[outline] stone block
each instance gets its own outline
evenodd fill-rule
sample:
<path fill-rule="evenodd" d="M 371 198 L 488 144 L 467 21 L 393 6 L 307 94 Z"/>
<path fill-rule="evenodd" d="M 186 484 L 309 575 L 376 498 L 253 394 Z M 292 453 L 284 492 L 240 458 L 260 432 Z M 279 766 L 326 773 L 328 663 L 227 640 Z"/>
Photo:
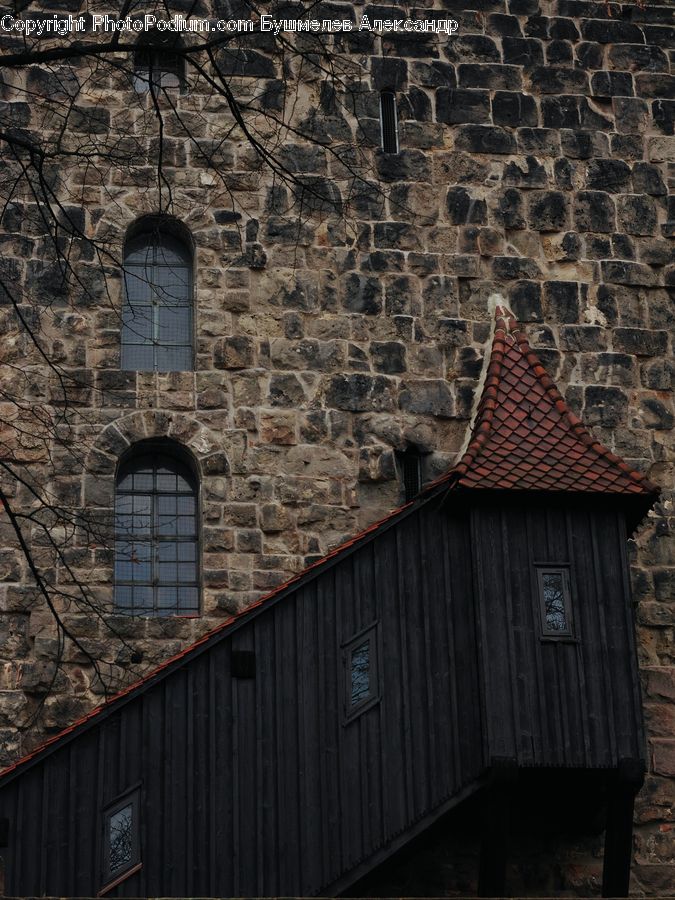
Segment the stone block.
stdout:
<path fill-rule="evenodd" d="M 593 325 L 566 325 L 561 328 L 560 333 L 562 348 L 569 351 L 584 352 L 593 352 L 607 347 L 607 334 L 605 330 L 599 326 Z"/>
<path fill-rule="evenodd" d="M 450 39 L 445 50 L 447 57 L 452 61 L 463 63 L 467 61 L 486 62 L 501 62 L 501 55 L 496 42 L 490 37 L 480 34 L 464 34 L 460 33 L 455 37 Z"/>
<path fill-rule="evenodd" d="M 552 40 L 546 48 L 546 61 L 549 66 L 571 65 L 573 61 L 573 46 L 568 40 Z"/>
<path fill-rule="evenodd" d="M 518 162 L 511 162 L 506 165 L 504 169 L 503 178 L 504 183 L 524 188 L 532 188 L 545 187 L 548 183 L 548 176 L 545 168 L 534 156 L 527 156 L 524 163 Z"/>
<path fill-rule="evenodd" d="M 657 166 L 646 162 L 636 162 L 632 171 L 632 180 L 633 190 L 637 193 L 648 194 L 654 196 L 663 196 L 667 194 L 667 189 L 660 170 Z"/>
<path fill-rule="evenodd" d="M 675 739 L 659 738 L 651 740 L 652 760 L 652 770 L 656 773 L 668 777 L 675 777 Z"/>
<path fill-rule="evenodd" d="M 527 280 L 536 279 L 541 275 L 540 269 L 538 264 L 535 260 L 522 257 L 510 256 L 495 257 L 492 261 L 492 269 L 494 278 L 498 280 L 506 280 L 523 279 Z"/>
<path fill-rule="evenodd" d="M 248 368 L 254 365 L 255 359 L 255 347 L 253 341 L 250 337 L 233 335 L 216 342 L 214 346 L 214 366 L 219 369 L 237 369 Z"/>
<path fill-rule="evenodd" d="M 628 414 L 628 399 L 624 391 L 619 387 L 597 386 L 585 387 L 584 396 L 584 422 L 589 425 L 613 428 L 626 422 Z"/>
<path fill-rule="evenodd" d="M 579 286 L 577 282 L 559 281 L 547 281 L 544 285 L 544 301 L 548 319 L 565 324 L 577 323 L 579 316 Z"/>
<path fill-rule="evenodd" d="M 454 400 L 450 385 L 444 380 L 408 380 L 401 385 L 399 401 L 401 409 L 406 412 L 433 415 L 442 418 L 452 418 L 454 414 Z"/>
<path fill-rule="evenodd" d="M 628 22 L 605 18 L 607 19 L 587 19 L 581 21 L 581 34 L 584 40 L 593 41 L 603 44 L 617 44 L 621 43 L 644 44 L 645 40 L 644 34 L 638 26 Z"/>
<path fill-rule="evenodd" d="M 523 280 L 509 286 L 508 296 L 510 308 L 519 322 L 544 322 L 541 299 L 541 285 L 537 282 Z"/>
<path fill-rule="evenodd" d="M 373 367 L 376 372 L 388 375 L 398 374 L 406 371 L 406 348 L 404 344 L 398 342 L 390 341 L 379 342 L 373 341 L 370 346 L 373 363 Z"/>
<path fill-rule="evenodd" d="M 675 77 L 662 73 L 639 73 L 635 75 L 636 94 L 640 97 L 660 99 L 664 100 L 675 99 Z"/>
<path fill-rule="evenodd" d="M 449 221 L 453 224 L 487 224 L 487 219 L 486 203 L 484 199 L 473 197 L 467 189 L 462 187 L 455 187 L 449 189 L 446 199 L 446 204 Z"/>
<path fill-rule="evenodd" d="M 606 261 L 602 263 L 602 273 L 604 281 L 621 284 L 652 287 L 658 283 L 657 275 L 647 266 L 638 263 L 619 261 Z"/>
<path fill-rule="evenodd" d="M 666 331 L 637 328 L 617 328 L 612 332 L 613 349 L 639 356 L 662 356 L 667 352 L 668 336 Z"/>
<path fill-rule="evenodd" d="M 591 94 L 596 97 L 606 98 L 617 96 L 630 97 L 634 96 L 633 78 L 629 72 L 602 71 L 593 73 L 591 80 Z"/>
<path fill-rule="evenodd" d="M 516 143 L 513 135 L 503 129 L 498 127 L 475 125 L 463 125 L 456 128 L 455 143 L 455 148 L 488 155 L 497 154 L 510 154 L 516 152 Z"/>
<path fill-rule="evenodd" d="M 559 132 L 555 129 L 541 128 L 532 128 L 524 127 L 517 130 L 518 151 L 523 154 L 531 154 L 535 156 L 559 156 L 561 151 Z"/>
<path fill-rule="evenodd" d="M 436 91 L 436 117 L 438 121 L 447 124 L 476 123 L 485 123 L 489 121 L 490 111 L 490 96 L 488 90 L 470 90 L 441 87 Z"/>
<path fill-rule="evenodd" d="M 618 225 L 621 229 L 629 234 L 638 235 L 649 235 L 654 234 L 657 224 L 657 211 L 653 200 L 641 195 L 635 194 L 631 195 L 619 196 L 616 201 Z"/>
<path fill-rule="evenodd" d="M 601 191 L 581 191 L 576 195 L 574 209 L 574 217 L 576 228 L 580 231 L 597 232 L 604 233 L 613 232 L 615 228 L 615 208 L 613 200 L 608 194 Z"/>
<path fill-rule="evenodd" d="M 568 226 L 567 196 L 562 192 L 556 191 L 546 191 L 544 192 L 533 192 L 528 195 L 528 221 L 529 227 L 536 231 L 544 232 L 565 230 Z"/>
<path fill-rule="evenodd" d="M 653 101 L 651 105 L 652 119 L 659 129 L 666 135 L 673 135 L 675 132 L 675 101 L 662 99 L 658 99 Z"/>
<path fill-rule="evenodd" d="M 371 60 L 371 75 L 373 88 L 378 91 L 399 91 L 403 89 L 406 84 L 408 76 L 408 65 L 405 59 L 388 57 L 373 57 Z"/>
<path fill-rule="evenodd" d="M 521 192 L 515 188 L 509 188 L 491 196 L 491 213 L 495 223 L 509 229 L 521 229 L 525 228 L 525 219 L 523 213 L 523 201 Z"/>
<path fill-rule="evenodd" d="M 492 113 L 494 125 L 503 125 L 515 127 L 522 126 L 536 126 L 538 122 L 538 113 L 534 98 L 530 95 L 517 92 L 509 92 L 497 91 L 492 100 Z"/>
<path fill-rule="evenodd" d="M 646 101 L 637 98 L 625 97 L 615 97 L 613 101 L 613 107 L 617 131 L 624 133 L 642 133 L 646 130 L 649 116 L 649 108 Z"/>
<path fill-rule="evenodd" d="M 581 42 L 575 46 L 575 52 L 578 65 L 582 68 L 596 70 L 602 68 L 603 60 L 603 45 L 596 42 Z"/>
<path fill-rule="evenodd" d="M 530 75 L 531 91 L 536 94 L 588 94 L 588 77 L 585 71 L 576 69 L 548 66 L 532 68 Z"/>
<path fill-rule="evenodd" d="M 502 42 L 503 46 L 504 62 L 511 65 L 528 67 L 543 64 L 544 60 L 543 47 L 541 41 L 531 38 L 504 37 Z"/>
<path fill-rule="evenodd" d="M 608 55 L 610 64 L 616 69 L 637 72 L 669 72 L 669 64 L 667 55 L 663 49 L 656 45 L 616 43 L 609 48 Z"/>
<path fill-rule="evenodd" d="M 485 88 L 493 90 L 519 91 L 522 87 L 522 78 L 520 70 L 515 66 L 491 64 L 475 64 L 465 63 L 458 66 L 457 74 L 459 87 L 468 88 Z"/>
<path fill-rule="evenodd" d="M 325 386 L 325 394 L 326 404 L 337 409 L 355 412 L 372 411 L 392 411 L 395 407 L 395 387 L 392 381 L 384 376 L 378 376 L 374 377 L 362 374 L 338 375 L 328 379 Z"/>
<path fill-rule="evenodd" d="M 342 304 L 344 308 L 353 313 L 362 313 L 368 315 L 376 315 L 382 310 L 382 286 L 378 278 L 359 275 L 351 272 L 344 280 L 342 288 Z"/>
<path fill-rule="evenodd" d="M 566 128 L 576 130 L 581 130 L 581 118 L 579 108 L 579 98 L 575 96 L 564 95 L 555 97 L 549 96 L 543 97 L 541 101 L 542 122 L 546 128 Z"/>
<path fill-rule="evenodd" d="M 613 192 L 620 192 L 626 189 L 630 183 L 631 171 L 630 167 L 622 160 L 610 159 L 593 159 L 588 163 L 586 179 L 586 186 L 591 189 Z"/>

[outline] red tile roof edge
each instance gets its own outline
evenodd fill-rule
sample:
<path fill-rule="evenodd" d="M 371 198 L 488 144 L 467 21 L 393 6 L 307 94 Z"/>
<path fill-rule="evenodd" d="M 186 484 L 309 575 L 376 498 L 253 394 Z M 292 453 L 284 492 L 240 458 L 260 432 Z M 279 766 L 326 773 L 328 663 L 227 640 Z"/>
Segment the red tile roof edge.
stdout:
<path fill-rule="evenodd" d="M 516 343 L 540 384 L 551 399 L 559 413 L 567 420 L 575 436 L 592 452 L 608 461 L 639 486 L 644 494 L 659 494 L 659 487 L 629 465 L 594 438 L 580 420 L 569 408 L 566 401 L 530 346 L 527 336 L 509 309 L 498 305 L 496 309 L 496 325 L 485 385 L 479 402 L 476 419 L 471 439 L 463 456 L 451 471 L 441 478 L 458 482 L 469 471 L 489 437 L 497 404 L 497 392 L 507 341 Z"/>

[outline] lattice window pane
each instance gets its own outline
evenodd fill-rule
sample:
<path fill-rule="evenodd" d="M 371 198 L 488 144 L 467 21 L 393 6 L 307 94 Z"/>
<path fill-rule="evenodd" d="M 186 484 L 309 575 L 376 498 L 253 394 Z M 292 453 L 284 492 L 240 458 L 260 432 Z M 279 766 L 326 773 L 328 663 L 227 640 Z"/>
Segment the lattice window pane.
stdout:
<path fill-rule="evenodd" d="M 351 702 L 354 706 L 368 697 L 370 692 L 370 642 L 366 640 L 352 651 L 351 658 Z"/>
<path fill-rule="evenodd" d="M 130 460 L 121 470 L 118 477 L 116 504 L 116 522 L 117 538 L 115 550 L 116 607 L 123 611 L 146 614 L 197 613 L 199 608 L 197 534 L 197 509 L 196 486 L 193 476 L 184 464 L 164 454 L 154 454 Z"/>
<path fill-rule="evenodd" d="M 192 256 L 182 242 L 172 236 L 158 231 L 141 234 L 129 242 L 125 250 L 125 300 L 122 311 L 121 356 L 121 367 L 126 370 L 145 371 L 185 371 L 193 368 L 192 329 Z"/>

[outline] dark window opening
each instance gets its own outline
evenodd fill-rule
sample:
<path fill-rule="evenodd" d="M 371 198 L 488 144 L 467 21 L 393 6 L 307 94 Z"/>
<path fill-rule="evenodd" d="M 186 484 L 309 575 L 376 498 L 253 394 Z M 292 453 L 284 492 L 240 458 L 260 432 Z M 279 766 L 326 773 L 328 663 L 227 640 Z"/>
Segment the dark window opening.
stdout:
<path fill-rule="evenodd" d="M 415 448 L 409 448 L 398 454 L 398 458 L 401 480 L 404 492 L 405 502 L 410 502 L 420 493 L 422 486 L 422 474 L 421 455 Z"/>
<path fill-rule="evenodd" d="M 189 466 L 160 446 L 133 456 L 120 466 L 116 486 L 115 525 L 115 606 L 117 611 L 137 615 L 196 615 L 199 611 L 197 499 L 197 482 Z"/>
<path fill-rule="evenodd" d="M 103 813 L 103 883 L 107 884 L 118 879 L 140 863 L 139 791 L 137 790 L 112 803 Z"/>
<path fill-rule="evenodd" d="M 367 708 L 379 699 L 378 692 L 377 643 L 377 628 L 374 626 L 349 641 L 344 651 L 345 671 L 346 708 L 347 718 Z"/>
<path fill-rule="evenodd" d="M 380 98 L 381 145 L 382 149 L 385 153 L 394 154 L 399 153 L 396 97 L 393 92 L 386 91 L 381 93 Z"/>
<path fill-rule="evenodd" d="M 538 568 L 538 576 L 539 594 L 543 635 L 551 637 L 568 637 L 572 635 L 571 609 L 571 598 L 569 584 L 569 574 L 565 568 L 545 568 Z"/>
<path fill-rule="evenodd" d="M 192 254 L 184 242 L 173 235 L 158 229 L 139 233 L 126 243 L 124 255 L 124 275 L 125 293 L 122 317 L 121 350 L 121 369 L 129 371 L 185 371 L 193 369 L 193 351 Z"/>
<path fill-rule="evenodd" d="M 180 45 L 175 34 L 168 32 L 153 32 L 146 33 L 134 52 L 133 67 L 134 78 L 133 79 L 134 88 L 139 94 L 148 91 L 152 88 L 154 91 L 172 89 L 182 90 L 184 86 L 184 59 L 180 52 Z"/>

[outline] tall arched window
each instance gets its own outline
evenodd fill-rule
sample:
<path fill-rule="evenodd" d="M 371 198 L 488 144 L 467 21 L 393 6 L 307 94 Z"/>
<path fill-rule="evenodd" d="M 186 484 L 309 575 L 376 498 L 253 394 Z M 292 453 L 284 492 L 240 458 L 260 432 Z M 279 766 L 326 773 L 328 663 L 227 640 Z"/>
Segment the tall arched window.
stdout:
<path fill-rule="evenodd" d="M 192 253 L 186 242 L 159 223 L 136 232 L 125 244 L 124 257 L 125 300 L 123 308 L 121 346 L 121 369 L 135 371 L 184 371 L 193 369 L 192 310 Z"/>
<path fill-rule="evenodd" d="M 121 612 L 143 615 L 196 615 L 199 611 L 198 558 L 199 543 L 197 517 L 198 483 L 191 467 L 184 461 L 171 453 L 171 445 L 147 443 L 139 445 L 139 449 L 120 464 L 116 485 L 115 530 L 115 608 Z"/>

